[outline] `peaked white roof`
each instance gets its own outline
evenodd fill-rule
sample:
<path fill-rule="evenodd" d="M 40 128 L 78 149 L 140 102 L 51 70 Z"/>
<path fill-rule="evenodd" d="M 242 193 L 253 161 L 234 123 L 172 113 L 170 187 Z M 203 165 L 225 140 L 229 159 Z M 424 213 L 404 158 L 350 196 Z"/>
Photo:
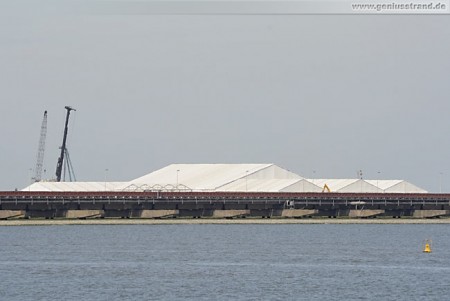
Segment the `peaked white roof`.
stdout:
<path fill-rule="evenodd" d="M 299 180 L 295 179 L 244 179 L 241 178 L 233 182 L 218 188 L 216 191 L 239 191 L 246 192 L 244 191 L 253 192 L 278 192 L 282 190 L 282 189 L 295 183 Z"/>
<path fill-rule="evenodd" d="M 173 164 L 128 182 L 123 188 L 144 186 L 151 187 L 159 185 L 164 187 L 170 185 L 174 187 L 182 186 L 194 190 L 202 190 L 211 191 L 215 190 L 228 191 L 246 191 L 245 186 L 247 182 L 247 190 L 250 181 L 252 186 L 252 190 L 259 189 L 255 186 L 264 186 L 260 181 L 258 185 L 256 180 L 266 180 L 266 184 L 268 184 L 267 180 L 294 179 L 299 179 L 303 178 L 296 174 L 281 168 L 273 164 Z"/>
<path fill-rule="evenodd" d="M 374 180 L 352 179 L 306 179 L 297 174 L 273 164 L 173 164 L 128 182 L 37 182 L 27 187 L 22 191 L 55 191 L 59 192 L 66 191 L 140 191 L 144 190 L 181 191 L 222 191 L 277 192 L 321 192 L 325 184 L 330 188 L 331 192 L 343 192 L 366 193 L 380 192 L 403 193 L 425 193 L 428 192 L 408 182 L 401 180 Z"/>
<path fill-rule="evenodd" d="M 125 182 L 36 182 L 25 188 L 21 191 L 46 191 L 50 192 L 53 191 L 60 192 L 69 191 L 82 192 L 80 191 L 88 192 L 113 191 L 117 190 L 117 187 L 122 186 Z"/>
<path fill-rule="evenodd" d="M 391 187 L 400 183 L 405 182 L 402 180 L 364 180 L 367 182 L 378 187 L 383 190 L 385 190 Z"/>
<path fill-rule="evenodd" d="M 292 184 L 281 189 L 280 191 L 285 192 L 320 192 L 322 191 L 322 187 L 317 186 L 319 185 L 314 184 L 309 180 L 305 179 L 301 179 Z"/>
<path fill-rule="evenodd" d="M 366 193 L 370 192 L 413 193 L 426 193 L 427 191 L 420 188 L 406 181 L 402 180 L 375 180 L 353 179 L 309 179 L 309 181 L 322 188 L 323 188 L 325 184 L 330 188 L 331 192 L 351 192 L 360 193 L 358 192 Z"/>
<path fill-rule="evenodd" d="M 360 180 L 358 179 L 309 179 L 307 180 L 318 186 L 322 188 L 326 185 L 328 186 L 332 193 L 333 192 L 337 192 L 347 186 L 354 184 Z"/>
<path fill-rule="evenodd" d="M 427 191 L 408 182 L 403 180 L 365 180 L 365 181 L 377 186 L 385 192 L 398 193 L 427 193 Z"/>

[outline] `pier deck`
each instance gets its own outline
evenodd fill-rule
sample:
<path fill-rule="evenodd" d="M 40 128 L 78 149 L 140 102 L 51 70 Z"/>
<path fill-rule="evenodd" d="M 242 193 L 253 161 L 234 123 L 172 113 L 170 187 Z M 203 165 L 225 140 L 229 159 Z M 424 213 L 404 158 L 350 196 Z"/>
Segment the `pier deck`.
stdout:
<path fill-rule="evenodd" d="M 450 215 L 450 194 L 445 194 L 355 193 L 279 193 L 213 192 L 166 192 L 162 191 L 152 192 L 42 192 L 4 191 L 0 194 L 0 219 L 13 218 L 54 218 L 58 217 L 75 218 L 102 218 L 106 217 L 127 218 L 162 218 L 185 217 L 199 218 L 203 217 L 226 218 L 260 217 L 265 218 L 277 217 L 294 218 L 301 218 L 318 216 L 363 218 L 386 217 L 395 217 L 430 218 Z"/>

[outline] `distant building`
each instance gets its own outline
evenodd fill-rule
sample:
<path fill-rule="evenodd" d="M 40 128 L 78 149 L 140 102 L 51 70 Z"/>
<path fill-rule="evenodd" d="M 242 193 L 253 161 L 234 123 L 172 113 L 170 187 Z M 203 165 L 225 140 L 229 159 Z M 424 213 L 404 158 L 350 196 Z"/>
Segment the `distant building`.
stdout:
<path fill-rule="evenodd" d="M 428 192 L 404 180 L 374 180 L 352 179 L 307 179 L 299 175 L 273 164 L 172 164 L 161 169 L 127 182 L 37 182 L 23 189 L 23 191 L 86 191 L 90 192 L 101 191 L 168 191 L 251 192 L 320 192 L 324 191 L 352 193 L 426 193 Z"/>

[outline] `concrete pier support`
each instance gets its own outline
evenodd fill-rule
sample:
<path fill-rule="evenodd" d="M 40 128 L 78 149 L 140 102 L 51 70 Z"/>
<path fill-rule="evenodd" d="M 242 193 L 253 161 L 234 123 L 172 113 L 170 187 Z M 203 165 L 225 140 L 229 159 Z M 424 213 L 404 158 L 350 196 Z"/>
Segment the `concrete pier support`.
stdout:
<path fill-rule="evenodd" d="M 314 209 L 309 210 L 305 209 L 284 209 L 283 211 L 282 209 L 281 216 L 284 217 L 293 217 L 291 218 L 299 217 L 310 216 L 314 215 L 318 213 L 318 210 Z"/>
<path fill-rule="evenodd" d="M 450 211 L 448 210 L 414 210 L 413 215 L 414 218 L 430 218 L 434 217 L 445 216 L 450 214 Z"/>
<path fill-rule="evenodd" d="M 22 218 L 25 217 L 25 213 L 27 213 L 23 210 L 0 210 L 0 219 L 18 218 Z"/>
<path fill-rule="evenodd" d="M 365 209 L 363 210 L 349 210 L 349 212 L 348 216 L 354 218 L 359 218 L 372 217 L 384 214 L 385 212 L 385 210 L 377 210 Z"/>
<path fill-rule="evenodd" d="M 179 214 L 179 210 L 142 210 L 139 217 L 142 218 L 159 218 L 170 217 L 175 216 Z"/>
<path fill-rule="evenodd" d="M 67 210 L 66 215 L 65 213 L 65 218 L 77 219 L 86 218 L 98 218 L 104 216 L 104 211 L 102 210 Z"/>
<path fill-rule="evenodd" d="M 250 210 L 214 210 L 213 213 L 212 217 L 217 218 L 228 218 L 244 216 L 250 215 Z"/>

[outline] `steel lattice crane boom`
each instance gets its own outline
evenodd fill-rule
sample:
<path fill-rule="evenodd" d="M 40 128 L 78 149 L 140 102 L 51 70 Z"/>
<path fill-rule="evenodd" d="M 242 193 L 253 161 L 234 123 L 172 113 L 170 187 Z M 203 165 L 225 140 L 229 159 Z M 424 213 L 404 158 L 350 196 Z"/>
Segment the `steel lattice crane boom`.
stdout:
<path fill-rule="evenodd" d="M 43 163 L 45 150 L 45 146 L 47 130 L 47 111 L 45 111 L 44 114 L 41 126 L 40 136 L 38 148 L 37 159 L 36 163 L 34 181 L 37 182 L 41 181 L 43 167 Z"/>
<path fill-rule="evenodd" d="M 60 156 L 58 159 L 56 171 L 56 181 L 59 182 L 61 181 L 62 169 L 63 167 L 64 157 L 67 153 L 66 144 L 68 128 L 68 124 L 70 113 L 73 109 L 74 111 L 76 110 L 68 106 L 64 108 L 68 111 L 66 116 L 64 132 L 63 139 Z"/>

